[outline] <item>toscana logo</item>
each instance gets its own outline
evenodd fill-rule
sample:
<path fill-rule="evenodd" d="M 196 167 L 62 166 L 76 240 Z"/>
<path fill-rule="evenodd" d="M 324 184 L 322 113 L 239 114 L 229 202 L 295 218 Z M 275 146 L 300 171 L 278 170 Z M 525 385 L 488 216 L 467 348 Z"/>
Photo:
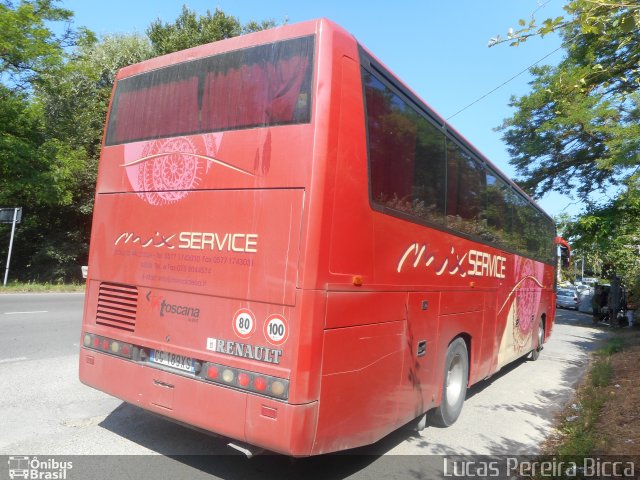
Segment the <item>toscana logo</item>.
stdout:
<path fill-rule="evenodd" d="M 171 316 L 175 316 L 182 317 L 191 321 L 197 322 L 200 315 L 200 309 L 196 307 L 171 303 L 167 301 L 164 297 L 149 290 L 145 297 L 152 310 L 158 309 L 160 317 Z"/>
<path fill-rule="evenodd" d="M 68 479 L 67 472 L 73 468 L 73 462 L 69 461 L 60 461 L 50 458 L 45 460 L 41 460 L 34 456 L 33 458 L 26 456 L 10 456 L 8 461 L 9 469 L 9 477 L 11 480 L 21 478 L 25 479 L 52 480 L 63 480 Z"/>
<path fill-rule="evenodd" d="M 182 316 L 196 319 L 199 318 L 200 312 L 199 308 L 183 305 L 170 304 L 163 299 L 160 305 L 160 316 L 163 317 L 167 314 Z"/>

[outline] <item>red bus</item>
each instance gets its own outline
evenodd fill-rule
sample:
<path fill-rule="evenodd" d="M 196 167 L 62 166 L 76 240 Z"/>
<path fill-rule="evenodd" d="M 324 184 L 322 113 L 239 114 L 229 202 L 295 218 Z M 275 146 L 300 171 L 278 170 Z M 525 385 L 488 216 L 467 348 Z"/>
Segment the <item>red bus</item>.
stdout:
<path fill-rule="evenodd" d="M 322 454 L 372 443 L 428 412 L 433 422 L 446 426 L 458 419 L 468 386 L 491 376 L 504 365 L 529 353 L 536 359 L 554 324 L 555 227 L 551 218 L 347 32 L 328 20 L 321 19 L 228 39 L 145 61 L 120 70 L 114 87 L 99 166 L 80 353 L 80 379 L 88 385 L 167 418 L 247 444 L 294 456 Z"/>

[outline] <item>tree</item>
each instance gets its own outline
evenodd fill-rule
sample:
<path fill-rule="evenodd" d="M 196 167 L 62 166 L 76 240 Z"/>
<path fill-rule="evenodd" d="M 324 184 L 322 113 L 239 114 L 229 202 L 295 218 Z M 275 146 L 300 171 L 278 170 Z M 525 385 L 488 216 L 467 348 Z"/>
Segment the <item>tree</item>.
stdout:
<path fill-rule="evenodd" d="M 148 58 L 153 54 L 148 39 L 135 35 L 108 36 L 99 41 L 93 35 L 85 35 L 66 63 L 58 65 L 41 74 L 30 100 L 30 108 L 37 110 L 38 127 L 42 135 L 35 150 L 29 154 L 31 165 L 27 171 L 33 172 L 34 178 L 26 178 L 24 182 L 9 180 L 15 190 L 11 198 L 25 206 L 25 214 L 18 233 L 13 264 L 19 279 L 58 282 L 65 282 L 80 279 L 80 266 L 86 264 L 98 159 L 108 104 L 115 76 L 119 68 Z M 39 195 L 25 196 L 29 190 L 24 184 L 29 185 Z M 12 164 L 15 178 L 17 164 Z"/>
<path fill-rule="evenodd" d="M 53 33 L 49 27 L 52 22 L 69 21 L 73 15 L 70 11 L 56 7 L 54 0 L 23 0 L 15 7 L 11 1 L 3 0 L 0 5 L 0 106 L 0 203 L 37 202 L 52 204 L 69 201 L 65 186 L 76 167 L 72 162 L 68 164 L 59 161 L 53 139 L 45 133 L 42 121 L 42 112 L 37 103 L 33 101 L 33 87 L 41 80 L 43 73 L 63 64 L 64 46 L 77 37 L 75 32 L 68 28 L 59 36 Z"/>
<path fill-rule="evenodd" d="M 520 185 L 536 198 L 554 190 L 567 195 L 576 194 L 585 204 L 584 212 L 569 225 L 565 234 L 575 249 L 590 259 L 590 263 L 609 266 L 601 275 L 619 275 L 630 285 L 639 285 L 640 265 L 637 259 L 640 252 L 640 87 L 640 5 L 636 2 L 622 2 L 618 0 L 570 0 L 565 8 L 567 15 L 538 22 L 534 15 L 529 22 L 520 19 L 520 29 L 507 35 L 507 39 L 493 38 L 489 45 L 506 42 L 516 46 L 533 36 L 543 36 L 557 31 L 562 39 L 566 57 L 555 67 L 546 66 L 532 68 L 531 92 L 519 98 L 512 98 L 511 105 L 517 110 L 500 128 L 517 172 Z M 599 197 L 593 193 L 607 194 Z"/>
<path fill-rule="evenodd" d="M 41 74 L 53 66 L 60 63 L 64 55 L 63 48 L 73 44 L 77 34 L 67 27 L 61 35 L 56 34 L 48 27 L 53 22 L 69 22 L 73 15 L 71 11 L 55 6 L 57 0 L 22 0 L 16 7 L 11 0 L 1 0 L 0 8 L 0 79 L 9 83 L 15 88 L 25 88 Z"/>
<path fill-rule="evenodd" d="M 589 205 L 593 191 L 607 191 L 611 186 L 636 187 L 640 154 L 640 40 L 637 27 L 640 23 L 640 5 L 612 0 L 572 0 L 565 8 L 568 16 L 547 19 L 539 25 L 534 18 L 528 23 L 520 19 L 521 30 L 508 34 L 507 40 L 495 39 L 494 44 L 509 40 L 512 45 L 518 45 L 533 35 L 545 35 L 556 30 L 561 35 L 566 56 L 556 67 L 545 66 L 532 68 L 531 93 L 519 98 L 512 98 L 511 104 L 517 111 L 500 126 L 522 187 L 537 198 L 552 190 L 567 194 L 574 193 Z"/>
<path fill-rule="evenodd" d="M 636 189 L 627 189 L 620 196 L 604 205 L 590 210 L 576 219 L 567 223 L 565 235 L 575 249 L 586 256 L 590 265 L 602 265 L 603 269 L 598 274 L 608 278 L 614 275 L 620 276 L 626 285 L 637 289 L 640 285 L 640 191 Z"/>
<path fill-rule="evenodd" d="M 91 163 L 87 170 L 90 174 L 89 183 L 95 185 L 95 176 L 108 104 L 116 74 L 120 68 L 150 58 L 153 54 L 150 42 L 143 35 L 109 35 L 98 41 L 94 36 L 86 36 L 73 53 L 67 63 L 49 71 L 42 79 L 40 86 L 36 90 L 36 99 L 42 106 L 45 128 L 51 137 L 83 150 L 86 161 Z"/>
<path fill-rule="evenodd" d="M 161 55 L 236 36 L 243 34 L 274 27 L 275 23 L 272 19 L 259 22 L 251 21 L 243 27 L 237 18 L 226 14 L 218 8 L 213 15 L 208 9 L 203 16 L 198 17 L 196 12 L 183 5 L 181 15 L 172 23 L 165 23 L 158 19 L 151 24 L 147 30 L 147 34 L 153 46 L 155 55 Z"/>
<path fill-rule="evenodd" d="M 68 22 L 73 15 L 70 11 L 56 7 L 54 0 L 23 0 L 16 7 L 11 1 L 1 1 L 0 9 L 0 206 L 24 206 L 23 223 L 17 233 L 13 266 L 13 271 L 25 273 L 36 243 L 26 243 L 23 234 L 31 227 L 37 237 L 49 237 L 41 219 L 35 212 L 40 208 L 52 208 L 59 205 L 70 206 L 73 197 L 70 190 L 77 174 L 82 171 L 82 162 L 72 149 L 48 135 L 44 124 L 41 105 L 34 99 L 33 92 L 45 72 L 62 64 L 65 54 L 63 49 L 76 39 L 76 33 L 67 27 L 62 35 L 55 34 L 49 27 L 58 22 Z M 4 259 L 6 253 L 5 234 L 7 225 L 2 225 L 0 229 L 0 253 Z M 31 250 L 28 255 L 20 256 L 16 253 L 25 247 Z"/>

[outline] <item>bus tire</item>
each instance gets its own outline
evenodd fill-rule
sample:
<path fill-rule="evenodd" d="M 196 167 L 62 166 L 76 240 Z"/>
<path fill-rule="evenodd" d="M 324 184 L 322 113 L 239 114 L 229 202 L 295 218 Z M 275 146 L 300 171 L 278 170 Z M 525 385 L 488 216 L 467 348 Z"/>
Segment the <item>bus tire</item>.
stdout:
<path fill-rule="evenodd" d="M 537 361 L 543 348 L 545 332 L 544 323 L 541 318 L 538 324 L 537 335 L 537 347 L 531 351 L 531 355 L 530 357 L 532 361 Z"/>
<path fill-rule="evenodd" d="M 460 414 L 465 400 L 467 388 L 469 368 L 469 364 L 467 347 L 465 341 L 461 338 L 457 338 L 448 346 L 445 362 L 441 404 L 430 412 L 430 419 L 433 424 L 443 427 L 447 427 L 453 424 L 458 418 Z"/>

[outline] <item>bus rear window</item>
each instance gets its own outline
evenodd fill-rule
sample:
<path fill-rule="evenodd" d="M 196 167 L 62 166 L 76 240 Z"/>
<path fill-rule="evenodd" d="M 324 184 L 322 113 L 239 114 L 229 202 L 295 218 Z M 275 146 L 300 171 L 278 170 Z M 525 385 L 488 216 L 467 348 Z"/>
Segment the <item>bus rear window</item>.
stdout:
<path fill-rule="evenodd" d="M 105 143 L 111 145 L 174 136 L 227 130 L 310 122 L 311 77 L 314 36 L 309 36 L 240 50 L 175 65 L 120 80 L 117 85 L 111 109 Z"/>

